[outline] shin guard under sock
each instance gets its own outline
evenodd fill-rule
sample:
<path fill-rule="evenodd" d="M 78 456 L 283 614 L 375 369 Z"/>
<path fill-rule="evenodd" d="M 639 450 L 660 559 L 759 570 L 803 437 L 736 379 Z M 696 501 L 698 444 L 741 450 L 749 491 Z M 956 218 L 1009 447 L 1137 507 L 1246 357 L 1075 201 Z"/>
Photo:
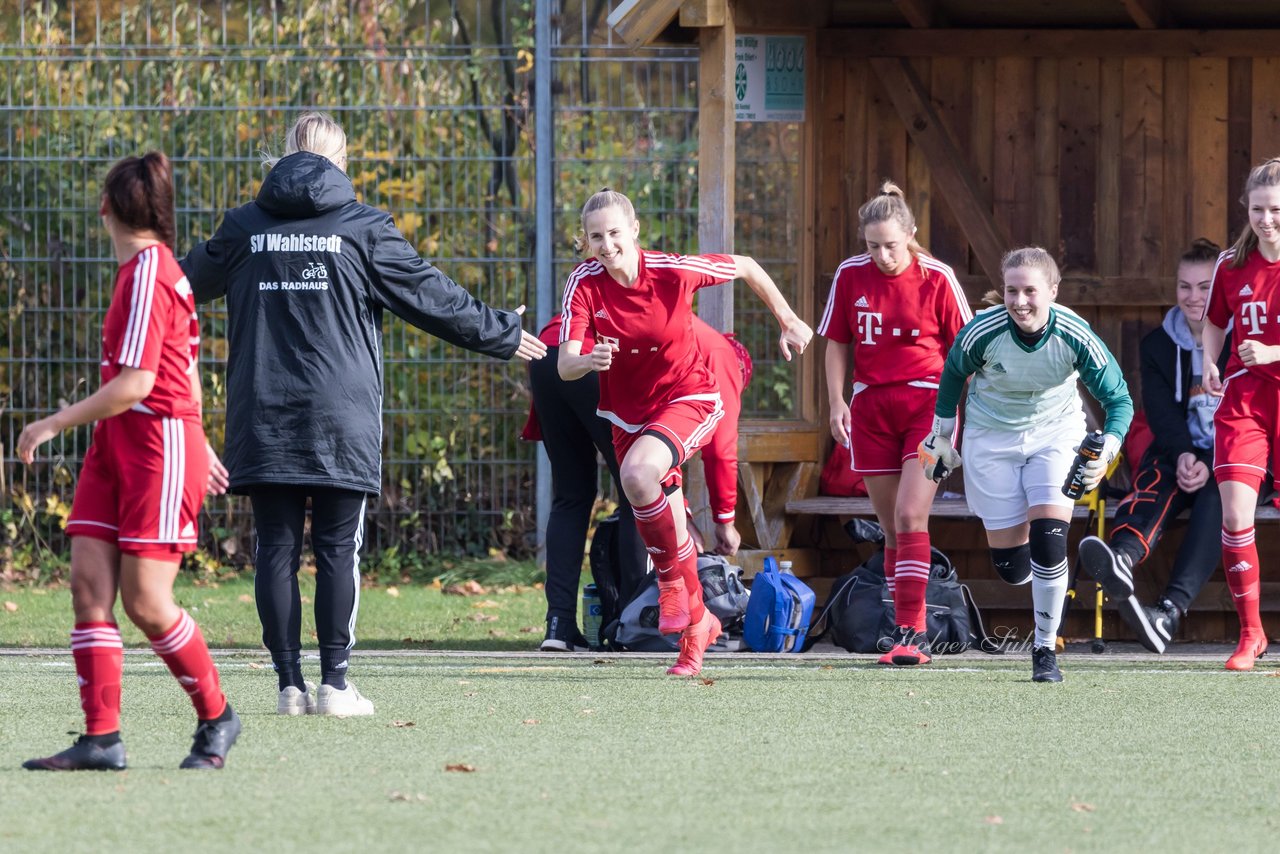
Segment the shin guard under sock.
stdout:
<path fill-rule="evenodd" d="M 70 637 L 72 651 L 86 725 L 86 734 L 92 736 L 116 733 L 120 727 L 121 693 L 123 654 L 122 640 L 117 624 L 104 622 L 76 623 Z"/>

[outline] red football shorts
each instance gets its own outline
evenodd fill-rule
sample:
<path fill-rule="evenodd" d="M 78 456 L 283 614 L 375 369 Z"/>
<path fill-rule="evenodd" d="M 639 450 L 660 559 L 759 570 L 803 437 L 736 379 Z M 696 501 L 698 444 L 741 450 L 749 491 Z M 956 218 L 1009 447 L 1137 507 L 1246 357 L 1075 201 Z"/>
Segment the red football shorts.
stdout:
<path fill-rule="evenodd" d="M 1215 413 L 1214 476 L 1219 481 L 1237 481 L 1258 490 L 1274 460 L 1276 444 L 1280 436 L 1280 385 L 1246 371 L 1227 380 L 1223 398 Z"/>
<path fill-rule="evenodd" d="M 856 393 L 851 404 L 851 469 L 866 476 L 886 475 L 900 473 L 906 460 L 918 456 L 917 447 L 931 432 L 937 393 L 937 388 L 897 384 L 881 386 L 869 386 Z"/>
<path fill-rule="evenodd" d="M 129 411 L 100 422 L 94 430 L 92 443 L 84 461 L 66 529 L 69 536 L 85 536 L 113 543 L 124 553 L 144 558 L 175 560 L 196 548 L 199 512 L 207 487 L 209 463 L 202 426 L 198 423 Z"/>
<path fill-rule="evenodd" d="M 673 467 L 661 481 L 665 489 L 682 487 L 681 466 L 698 450 L 709 441 L 724 414 L 722 400 L 717 392 L 707 395 L 673 401 L 655 413 L 639 430 L 632 432 L 623 430 L 615 424 L 612 429 L 613 444 L 619 465 L 623 463 L 628 452 L 642 434 L 658 435 L 672 449 L 675 459 Z"/>

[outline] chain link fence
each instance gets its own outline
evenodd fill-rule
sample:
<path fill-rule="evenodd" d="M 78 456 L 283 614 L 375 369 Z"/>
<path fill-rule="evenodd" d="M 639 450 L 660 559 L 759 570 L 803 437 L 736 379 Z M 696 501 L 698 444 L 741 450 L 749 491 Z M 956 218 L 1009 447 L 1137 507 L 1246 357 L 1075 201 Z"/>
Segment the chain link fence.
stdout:
<path fill-rule="evenodd" d="M 533 175 L 533 0 L 316 0 L 285 2 L 79 0 L 65 3 L 20 1 L 17 10 L 0 11 L 0 53 L 4 98 L 0 111 L 0 281 L 8 322 L 0 339 L 5 575 L 21 574 L 65 551 L 61 533 L 90 428 L 69 431 L 43 448 L 34 466 L 19 465 L 12 452 L 22 425 L 97 388 L 101 325 L 116 270 L 109 242 L 96 217 L 101 181 L 112 161 L 153 148 L 164 150 L 175 164 L 179 252 L 212 234 L 225 210 L 252 200 L 263 175 L 262 154 L 276 147 L 299 110 L 318 108 L 332 113 L 349 133 L 349 173 L 361 200 L 390 211 L 409 241 L 455 280 L 495 307 L 534 306 Z M 370 517 L 370 561 L 412 564 L 433 553 L 530 556 L 534 548 L 534 448 L 517 440 L 529 404 L 525 370 L 450 347 L 391 317 L 385 327 L 384 490 Z M 696 252 L 697 58 L 692 47 L 633 51 L 612 43 L 605 21 L 610 2 L 555 2 L 553 43 L 555 152 L 556 212 L 552 226 L 557 291 L 572 265 L 578 205 L 599 186 L 611 184 L 633 196 L 648 246 Z M 796 177 L 795 152 L 773 138 L 760 144 L 738 212 L 740 234 L 762 218 L 779 217 L 776 184 Z M 207 432 L 217 448 L 224 414 L 225 310 L 216 303 L 201 308 Z M 248 504 L 235 497 L 206 501 L 205 554 L 240 562 L 252 548 Z M 757 239 L 739 250 L 759 256 L 790 296 L 796 293 L 794 244 Z M 787 383 L 757 383 L 747 409 L 768 417 L 791 416 Z M 740 318 L 752 351 L 761 356 L 773 347 L 767 328 L 745 306 Z"/>

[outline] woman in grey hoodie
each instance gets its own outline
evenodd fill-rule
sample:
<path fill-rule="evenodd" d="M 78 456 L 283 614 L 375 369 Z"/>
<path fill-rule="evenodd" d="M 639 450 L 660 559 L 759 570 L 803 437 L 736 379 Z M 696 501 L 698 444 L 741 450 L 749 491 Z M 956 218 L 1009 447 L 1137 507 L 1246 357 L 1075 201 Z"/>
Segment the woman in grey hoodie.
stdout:
<path fill-rule="evenodd" d="M 1217 566 L 1221 555 L 1220 531 L 1223 506 L 1212 472 L 1214 413 L 1220 399 L 1209 394 L 1202 385 L 1202 344 L 1203 316 L 1220 247 L 1200 237 L 1181 255 L 1177 271 L 1177 305 L 1168 311 L 1161 326 L 1146 335 L 1140 345 L 1143 406 L 1153 438 L 1139 465 L 1132 493 L 1118 506 L 1110 544 L 1096 537 L 1086 537 L 1078 547 L 1082 564 L 1118 605 L 1120 613 L 1145 648 L 1161 654 L 1177 630 L 1180 620 Z M 1146 559 L 1159 542 L 1168 522 L 1190 507 L 1191 514 L 1186 536 L 1178 553 L 1165 590 L 1154 606 L 1144 606 L 1135 594 L 1132 569 Z M 1222 362 L 1231 350 L 1224 346 Z"/>

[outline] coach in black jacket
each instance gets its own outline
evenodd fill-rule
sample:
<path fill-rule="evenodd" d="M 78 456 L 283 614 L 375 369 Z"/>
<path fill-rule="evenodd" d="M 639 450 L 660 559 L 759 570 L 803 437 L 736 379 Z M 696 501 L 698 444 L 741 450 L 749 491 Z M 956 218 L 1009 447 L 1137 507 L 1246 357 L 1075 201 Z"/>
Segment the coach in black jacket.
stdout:
<path fill-rule="evenodd" d="M 367 497 L 379 492 L 382 424 L 381 320 L 384 309 L 453 344 L 499 358 L 541 358 L 546 346 L 521 329 L 519 313 L 491 309 L 420 257 L 384 212 L 358 202 L 345 168 L 346 135 L 329 117 L 312 112 L 300 118 L 287 135 L 285 156 L 273 165 L 254 202 L 228 212 L 213 238 L 197 247 L 181 262 L 199 302 L 226 296 L 228 312 L 227 418 L 224 457 L 231 490 L 251 495 L 257 532 L 256 581 L 257 606 L 279 679 L 278 711 L 282 714 L 372 715 L 373 705 L 345 680 L 360 589 L 359 555 Z M 302 678 L 300 658 L 300 600 L 297 581 L 306 499 L 312 504 L 312 543 L 317 562 L 316 619 L 323 679 L 318 692 Z"/>

